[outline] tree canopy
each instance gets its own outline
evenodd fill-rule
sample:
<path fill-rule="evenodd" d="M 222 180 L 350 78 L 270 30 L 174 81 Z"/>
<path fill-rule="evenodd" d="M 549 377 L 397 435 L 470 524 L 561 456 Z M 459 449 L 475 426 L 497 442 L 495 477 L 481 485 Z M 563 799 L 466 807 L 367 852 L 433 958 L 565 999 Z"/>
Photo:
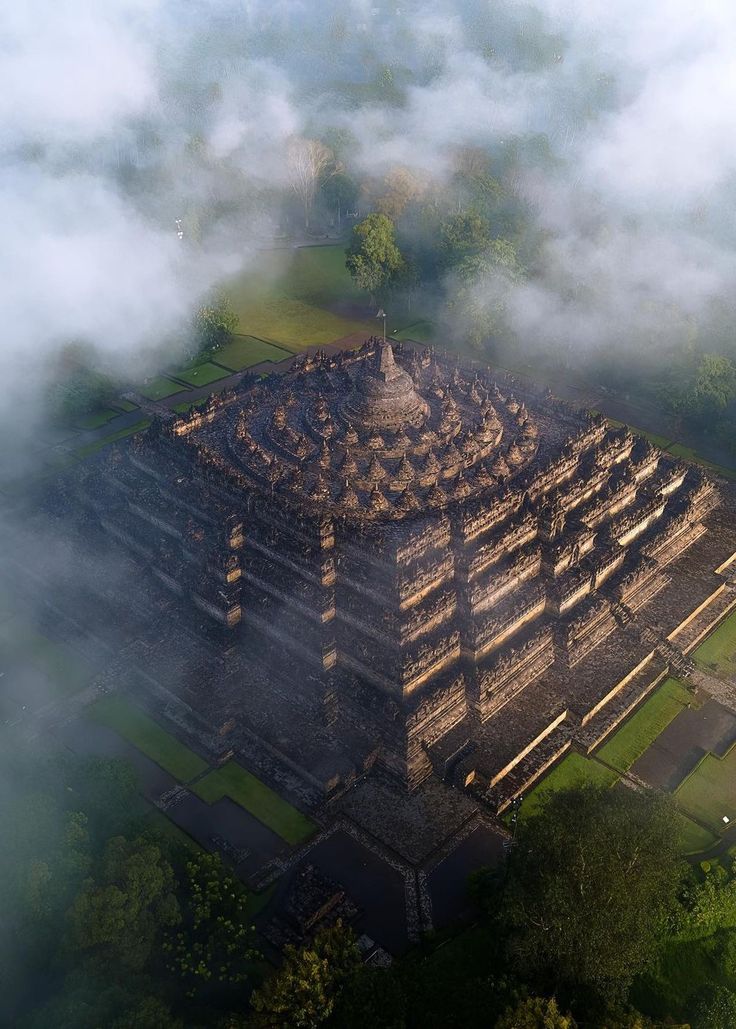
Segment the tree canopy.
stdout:
<path fill-rule="evenodd" d="M 652 963 L 676 909 L 685 869 L 678 855 L 678 833 L 671 803 L 657 795 L 587 786 L 573 791 L 561 791 L 549 797 L 542 812 L 521 822 L 509 865 L 500 915 L 511 957 L 527 972 L 551 983 L 589 991 L 603 997 L 624 994 L 635 976 Z"/>
<path fill-rule="evenodd" d="M 382 300 L 390 289 L 400 278 L 405 266 L 404 259 L 395 241 L 395 228 L 393 222 L 385 214 L 375 213 L 369 215 L 353 228 L 351 241 L 346 253 L 346 266 L 358 287 L 368 293 L 373 301 L 377 299 Z"/>

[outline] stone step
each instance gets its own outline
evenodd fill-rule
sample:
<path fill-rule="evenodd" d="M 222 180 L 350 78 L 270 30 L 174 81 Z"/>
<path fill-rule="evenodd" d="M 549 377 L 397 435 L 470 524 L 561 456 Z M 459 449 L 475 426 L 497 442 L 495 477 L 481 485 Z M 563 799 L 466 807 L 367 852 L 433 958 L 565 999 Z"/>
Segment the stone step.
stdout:
<path fill-rule="evenodd" d="M 611 733 L 656 687 L 666 677 L 668 670 L 667 662 L 655 654 L 611 701 L 607 704 L 584 726 L 577 730 L 574 741 L 588 754 Z"/>
<path fill-rule="evenodd" d="M 486 800 L 490 803 L 496 814 L 502 814 L 515 798 L 529 789 L 571 746 L 572 730 L 570 726 L 563 723 L 542 740 L 539 745 L 516 765 L 493 787 L 487 791 Z"/>

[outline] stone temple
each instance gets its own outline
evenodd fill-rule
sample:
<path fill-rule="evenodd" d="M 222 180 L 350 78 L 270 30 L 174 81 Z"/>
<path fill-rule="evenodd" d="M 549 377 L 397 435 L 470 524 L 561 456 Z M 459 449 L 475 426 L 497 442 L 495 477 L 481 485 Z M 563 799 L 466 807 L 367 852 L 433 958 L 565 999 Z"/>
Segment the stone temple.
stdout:
<path fill-rule="evenodd" d="M 248 381 L 182 417 L 163 419 L 87 473 L 86 505 L 89 523 L 128 549 L 223 657 L 219 676 L 181 686 L 200 723 L 247 746 L 266 748 L 274 762 L 329 797 L 372 769 L 381 769 L 408 792 L 433 774 L 501 810 L 567 750 L 591 751 L 672 668 L 686 673 L 689 645 L 720 616 L 725 566 L 736 548 L 733 518 L 710 479 L 627 430 L 484 368 L 469 368 L 438 352 L 373 339 L 358 350 L 298 357 L 286 373 Z"/>

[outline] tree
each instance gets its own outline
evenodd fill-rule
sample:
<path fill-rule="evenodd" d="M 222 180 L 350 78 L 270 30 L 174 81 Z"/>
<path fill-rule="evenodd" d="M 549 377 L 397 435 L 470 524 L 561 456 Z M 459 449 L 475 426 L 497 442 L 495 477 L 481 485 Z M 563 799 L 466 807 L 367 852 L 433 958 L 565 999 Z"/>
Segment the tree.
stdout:
<path fill-rule="evenodd" d="M 703 869 L 704 877 L 699 883 L 694 877 L 686 886 L 683 892 L 683 901 L 684 913 L 681 934 L 688 938 L 703 938 L 711 936 L 720 931 L 736 929 L 736 875 L 733 868 L 730 875 L 721 865 L 708 865 Z"/>
<path fill-rule="evenodd" d="M 473 209 L 453 216 L 442 224 L 440 247 L 444 266 L 448 268 L 454 267 L 470 257 L 476 256 L 488 250 L 492 243 L 491 230 L 489 221 Z"/>
<path fill-rule="evenodd" d="M 509 1008 L 496 1024 L 496 1029 L 577 1029 L 577 1024 L 572 1017 L 561 1013 L 554 998 L 548 1000 L 543 998 L 532 997 L 518 1003 L 515 1008 Z"/>
<path fill-rule="evenodd" d="M 340 989 L 351 974 L 361 964 L 353 932 L 339 921 L 335 925 L 318 931 L 312 944 L 299 949 L 288 945 L 284 950 L 284 961 L 281 967 L 251 998 L 251 1005 L 254 1013 L 251 1019 L 252 1029 L 282 1029 L 285 1025 L 299 1029 L 312 1029 L 326 1021 L 332 1013 Z"/>
<path fill-rule="evenodd" d="M 173 869 L 156 845 L 141 839 L 130 841 L 118 835 L 108 842 L 96 876 L 86 880 L 69 912 L 72 943 L 78 951 L 99 957 L 109 970 L 119 966 L 128 970 L 139 970 L 145 967 L 153 952 L 154 946 L 162 931 L 178 923 L 180 912 L 174 891 L 175 881 Z"/>
<path fill-rule="evenodd" d="M 694 1006 L 691 1018 L 693 1029 L 732 1029 L 736 1024 L 736 994 L 725 987 L 718 985 L 708 989 L 701 994 Z"/>
<path fill-rule="evenodd" d="M 300 137 L 292 137 L 287 148 L 287 168 L 290 187 L 299 199 L 303 207 L 305 227 L 308 231 L 310 216 L 318 186 L 326 178 L 340 169 L 335 165 L 333 152 L 323 143 L 317 140 Z"/>
<path fill-rule="evenodd" d="M 211 300 L 200 307 L 195 314 L 194 323 L 194 328 L 198 352 L 214 351 L 223 345 L 237 329 L 238 323 L 238 317 L 231 309 L 227 295 L 219 291 Z"/>
<path fill-rule="evenodd" d="M 506 304 L 508 291 L 521 277 L 522 271 L 512 244 L 505 240 L 498 239 L 492 241 L 483 253 L 469 255 L 463 258 L 454 269 L 449 282 L 448 316 L 452 320 L 453 330 L 465 338 L 472 346 L 479 348 L 491 338 L 500 334 L 505 327 Z"/>
<path fill-rule="evenodd" d="M 352 239 L 346 253 L 346 266 L 358 287 L 370 295 L 371 303 L 375 306 L 376 298 L 383 297 L 402 275 L 405 263 L 401 253 L 395 241 L 395 230 L 393 222 L 384 214 L 370 214 L 353 228 Z"/>
<path fill-rule="evenodd" d="M 378 212 L 385 215 L 395 223 L 402 217 L 408 205 L 421 197 L 427 189 L 427 183 L 425 179 L 410 168 L 403 166 L 397 166 L 389 170 L 384 179 L 382 195 L 377 198 L 376 205 Z"/>
<path fill-rule="evenodd" d="M 258 955 L 252 944 L 252 931 L 246 911 L 247 897 L 242 887 L 223 865 L 220 856 L 201 853 L 186 863 L 185 879 L 179 894 L 182 911 L 182 925 L 164 945 L 170 968 L 187 984 L 187 996 L 193 996 L 200 987 L 216 982 L 233 984 L 247 981 L 249 963 Z"/>
<path fill-rule="evenodd" d="M 343 212 L 356 202 L 359 191 L 359 187 L 353 178 L 344 172 L 338 172 L 327 177 L 322 183 L 321 188 L 326 204 L 336 212 L 338 228 L 341 227 Z"/>
<path fill-rule="evenodd" d="M 680 859 L 676 818 L 670 801 L 659 796 L 587 786 L 551 794 L 542 812 L 521 822 L 509 862 L 500 916 L 502 928 L 507 934 L 509 955 L 540 981 L 603 997 L 621 997 L 636 975 L 650 966 L 676 912 L 685 867 Z"/>

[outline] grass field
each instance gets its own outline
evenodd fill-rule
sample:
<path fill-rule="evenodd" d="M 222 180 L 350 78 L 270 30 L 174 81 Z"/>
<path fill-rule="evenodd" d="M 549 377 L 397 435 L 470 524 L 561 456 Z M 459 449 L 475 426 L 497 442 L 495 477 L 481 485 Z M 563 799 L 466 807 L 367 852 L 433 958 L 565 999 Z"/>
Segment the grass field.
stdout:
<path fill-rule="evenodd" d="M 108 445 L 121 439 L 134 434 L 148 428 L 151 423 L 150 419 L 141 419 L 133 425 L 127 428 L 120 430 L 101 439 L 82 447 L 74 451 L 75 455 L 80 458 L 87 457 Z"/>
<path fill-rule="evenodd" d="M 183 386 L 173 381 L 165 376 L 160 376 L 141 386 L 137 391 L 144 397 L 153 401 L 157 401 L 166 398 L 184 390 Z"/>
<path fill-rule="evenodd" d="M 84 431 L 86 431 L 98 428 L 108 423 L 121 414 L 120 410 L 108 408 L 93 412 L 85 415 L 81 415 L 74 418 L 73 423 L 74 427 Z"/>
<path fill-rule="evenodd" d="M 669 677 L 603 746 L 595 752 L 595 757 L 621 771 L 627 771 L 634 763 L 649 747 L 672 721 L 690 702 L 690 693 L 676 680 Z"/>
<path fill-rule="evenodd" d="M 736 744 L 722 758 L 712 753 L 706 754 L 692 771 L 675 790 L 675 798 L 683 810 L 698 818 L 716 831 L 723 831 L 727 823 L 722 822 L 725 815 L 733 822 L 736 818 Z"/>
<path fill-rule="evenodd" d="M 376 332 L 375 320 L 362 313 L 366 304 L 365 296 L 357 291 L 344 265 L 344 244 L 265 252 L 260 255 L 258 270 L 249 269 L 222 285 L 239 320 L 239 332 L 297 350 L 308 344 L 325 344 L 355 332 Z"/>
<path fill-rule="evenodd" d="M 552 770 L 549 774 L 533 787 L 531 791 L 524 797 L 520 813 L 520 817 L 528 817 L 539 812 L 544 802 L 546 794 L 568 788 L 590 783 L 607 786 L 613 785 L 618 779 L 616 773 L 595 761 L 575 752 L 570 752 Z"/>
<path fill-rule="evenodd" d="M 391 332 L 391 337 L 399 340 L 403 340 L 407 339 L 422 342 L 430 342 L 434 341 L 436 332 L 435 327 L 432 322 L 425 320 L 419 320 L 400 328 L 396 332 Z"/>
<path fill-rule="evenodd" d="M 291 356 L 291 352 L 275 345 L 254 337 L 245 335 L 236 335 L 233 339 L 222 347 L 213 355 L 213 359 L 220 365 L 232 371 L 239 371 L 266 361 L 277 363 Z"/>
<path fill-rule="evenodd" d="M 736 612 L 733 612 L 697 647 L 692 656 L 700 663 L 715 669 L 722 675 L 736 677 Z"/>
<path fill-rule="evenodd" d="M 717 836 L 687 817 L 681 814 L 679 821 L 679 825 L 681 833 L 681 846 L 683 855 L 688 856 L 702 853 L 717 843 Z"/>
<path fill-rule="evenodd" d="M 207 763 L 170 734 L 139 708 L 122 697 L 111 695 L 98 700 L 89 710 L 92 718 L 114 730 L 181 782 L 187 782 L 207 769 Z"/>
<path fill-rule="evenodd" d="M 172 372 L 171 374 L 180 380 L 187 383 L 193 387 L 206 385 L 226 377 L 230 374 L 228 370 L 218 365 L 211 362 L 203 362 L 203 363 L 189 368 L 183 371 Z"/>
<path fill-rule="evenodd" d="M 316 828 L 314 823 L 241 766 L 232 760 L 213 771 L 193 785 L 192 790 L 210 805 L 226 796 L 247 810 L 286 841 L 293 845 L 303 842 L 313 834 Z"/>

